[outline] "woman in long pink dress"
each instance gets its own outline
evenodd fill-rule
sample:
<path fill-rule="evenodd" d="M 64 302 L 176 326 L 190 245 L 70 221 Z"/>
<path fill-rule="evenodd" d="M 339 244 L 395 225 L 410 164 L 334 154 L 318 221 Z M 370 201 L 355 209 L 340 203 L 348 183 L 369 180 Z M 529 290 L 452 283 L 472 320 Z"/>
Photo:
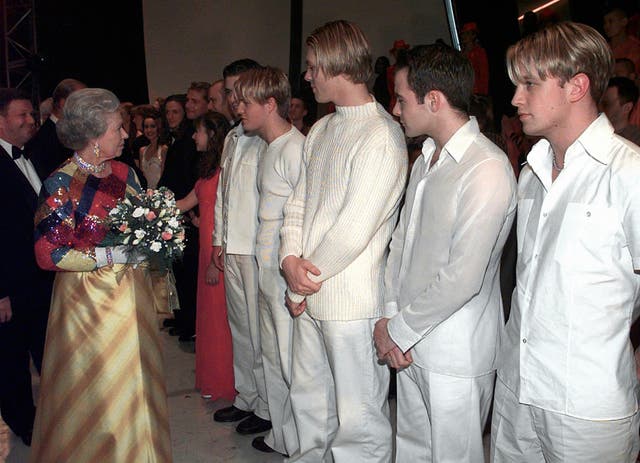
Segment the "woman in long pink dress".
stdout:
<path fill-rule="evenodd" d="M 184 198 L 178 201 L 178 207 L 183 211 L 189 210 L 199 204 L 199 232 L 200 242 L 198 276 L 196 327 L 196 387 L 201 393 L 203 398 L 215 400 L 221 398 L 232 400 L 235 396 L 231 335 L 228 323 L 223 278 L 213 263 L 212 254 L 212 237 L 214 225 L 214 209 L 220 170 L 219 165 L 225 137 L 231 126 L 222 114 L 210 112 L 195 121 L 196 131 L 193 136 L 200 154 L 200 178 L 191 192 Z"/>

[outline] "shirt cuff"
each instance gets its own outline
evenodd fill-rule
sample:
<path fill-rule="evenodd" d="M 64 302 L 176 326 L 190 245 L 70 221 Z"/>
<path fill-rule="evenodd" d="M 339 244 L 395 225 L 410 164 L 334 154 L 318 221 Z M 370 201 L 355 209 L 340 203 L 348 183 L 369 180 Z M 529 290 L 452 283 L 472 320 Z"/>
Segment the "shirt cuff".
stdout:
<path fill-rule="evenodd" d="M 383 310 L 383 317 L 387 318 L 391 318 L 398 313 L 399 309 L 398 310 L 397 302 L 393 301 L 390 301 L 385 303 Z"/>
<path fill-rule="evenodd" d="M 294 293 L 289 289 L 286 290 L 287 295 L 291 301 L 297 304 L 298 304 L 305 300 L 305 296 Z"/>
<path fill-rule="evenodd" d="M 389 335 L 399 348 L 400 348 L 404 354 L 423 338 L 420 335 L 414 332 L 406 323 L 401 312 L 392 317 L 388 323 L 387 328 Z"/>

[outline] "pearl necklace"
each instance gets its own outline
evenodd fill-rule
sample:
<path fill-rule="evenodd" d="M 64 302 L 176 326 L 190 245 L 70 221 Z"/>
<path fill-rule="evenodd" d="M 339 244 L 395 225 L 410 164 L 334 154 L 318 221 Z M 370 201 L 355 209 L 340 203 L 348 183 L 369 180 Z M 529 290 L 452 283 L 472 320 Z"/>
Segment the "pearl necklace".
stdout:
<path fill-rule="evenodd" d="M 560 167 L 557 162 L 556 157 L 554 154 L 552 157 L 552 163 L 554 168 L 559 172 L 563 170 L 564 166 Z"/>
<path fill-rule="evenodd" d="M 106 167 L 106 163 L 102 163 L 97 165 L 90 163 L 81 158 L 77 152 L 73 156 L 75 162 L 81 169 L 85 171 L 93 174 L 97 174 L 103 172 Z"/>

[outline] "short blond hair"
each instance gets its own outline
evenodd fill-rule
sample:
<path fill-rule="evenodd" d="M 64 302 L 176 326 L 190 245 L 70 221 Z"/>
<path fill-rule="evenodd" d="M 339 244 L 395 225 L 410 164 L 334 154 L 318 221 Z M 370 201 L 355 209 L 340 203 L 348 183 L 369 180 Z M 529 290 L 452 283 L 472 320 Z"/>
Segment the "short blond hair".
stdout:
<path fill-rule="evenodd" d="M 291 88 L 286 74 L 278 68 L 266 66 L 261 68 L 251 69 L 241 74 L 235 84 L 235 90 L 237 95 L 240 100 L 252 100 L 260 104 L 265 104 L 269 98 L 274 98 L 278 109 L 278 114 L 283 118 L 287 118 L 291 95 Z"/>
<path fill-rule="evenodd" d="M 583 24 L 572 22 L 563 22 L 550 25 L 522 39 L 507 50 L 507 69 L 511 81 L 516 84 L 526 81 L 528 76 L 537 76 L 544 80 L 549 77 L 558 78 L 563 85 L 578 73 L 584 73 L 590 80 L 590 93 L 595 103 L 599 102 L 606 89 L 614 67 L 614 58 L 607 41 L 593 28 Z"/>
<path fill-rule="evenodd" d="M 372 58 L 368 41 L 361 29 L 354 23 L 343 20 L 337 20 L 326 24 L 314 30 L 306 40 L 306 45 L 316 54 L 317 68 L 322 71 L 328 77 L 334 77 L 342 74 L 349 78 L 353 83 L 366 83 L 372 77 Z"/>

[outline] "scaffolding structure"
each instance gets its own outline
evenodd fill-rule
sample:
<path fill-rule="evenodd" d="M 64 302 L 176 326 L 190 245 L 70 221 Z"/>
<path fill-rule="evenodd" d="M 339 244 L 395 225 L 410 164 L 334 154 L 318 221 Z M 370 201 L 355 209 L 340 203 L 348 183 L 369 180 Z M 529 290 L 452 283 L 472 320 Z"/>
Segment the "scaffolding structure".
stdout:
<path fill-rule="evenodd" d="M 0 86 L 15 88 L 19 88 L 31 95 L 34 103 L 39 103 L 39 85 L 37 72 L 33 71 L 37 68 L 39 59 L 37 51 L 35 7 L 35 0 L 0 0 L 0 23 L 2 27 L 0 39 Z"/>

